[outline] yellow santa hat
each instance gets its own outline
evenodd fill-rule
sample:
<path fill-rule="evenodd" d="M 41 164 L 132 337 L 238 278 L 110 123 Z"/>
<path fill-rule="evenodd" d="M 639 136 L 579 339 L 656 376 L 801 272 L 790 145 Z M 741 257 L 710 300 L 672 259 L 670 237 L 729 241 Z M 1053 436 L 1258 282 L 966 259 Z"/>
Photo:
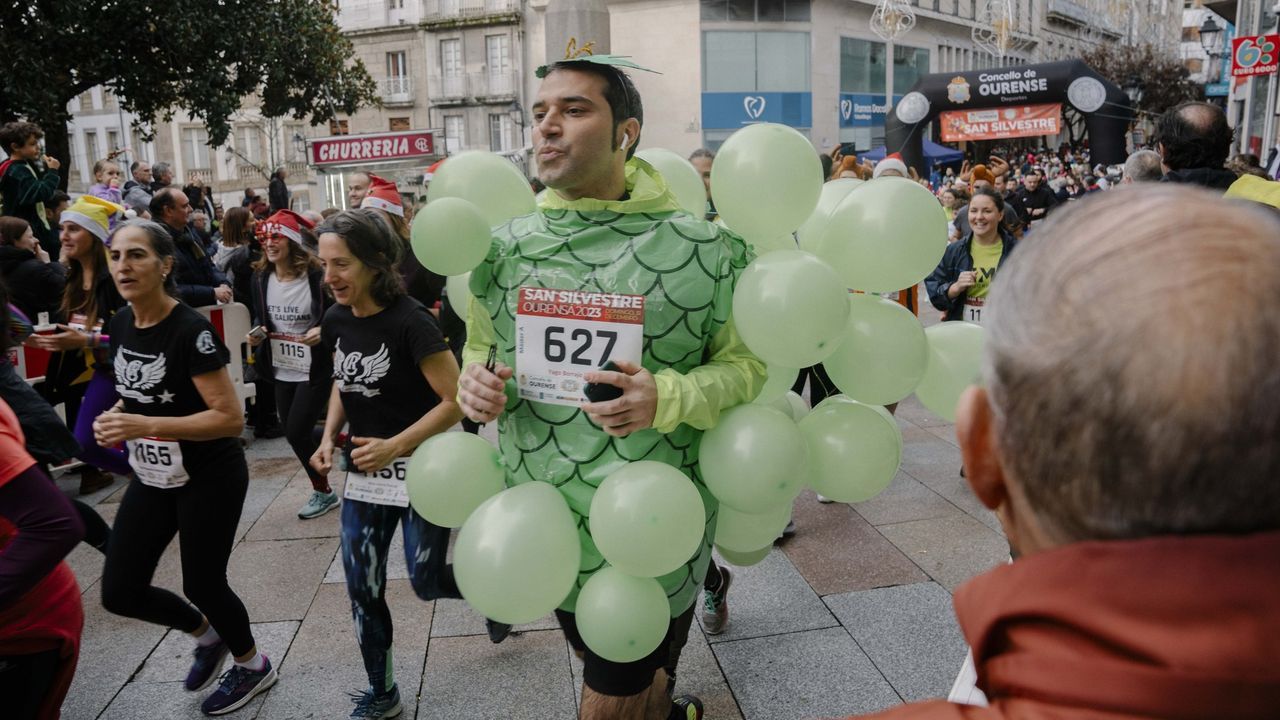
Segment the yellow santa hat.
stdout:
<path fill-rule="evenodd" d="M 59 222 L 73 222 L 84 228 L 104 242 L 107 240 L 109 229 L 109 220 L 112 215 L 125 212 L 123 207 L 98 197 L 86 194 L 80 197 L 61 214 Z"/>

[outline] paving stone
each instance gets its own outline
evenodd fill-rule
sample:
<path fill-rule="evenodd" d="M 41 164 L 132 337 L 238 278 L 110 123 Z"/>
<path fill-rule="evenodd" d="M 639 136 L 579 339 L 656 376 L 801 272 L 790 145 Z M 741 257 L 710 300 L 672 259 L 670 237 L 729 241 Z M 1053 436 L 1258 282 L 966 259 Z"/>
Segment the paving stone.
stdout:
<path fill-rule="evenodd" d="M 950 422 L 923 406 L 913 393 L 898 404 L 895 414 L 900 417 L 921 427 L 930 426 L 938 426 L 950 424 Z"/>
<path fill-rule="evenodd" d="M 675 696 L 690 694 L 697 696 L 703 703 L 706 717 L 721 720 L 742 719 L 742 714 L 707 640 L 698 623 L 694 623 L 691 627 L 687 643 L 683 649 L 677 668 L 677 682 L 674 692 Z"/>
<path fill-rule="evenodd" d="M 488 636 L 484 617 L 473 609 L 464 599 L 443 599 L 436 602 L 436 607 L 432 624 L 432 638 L 481 635 Z M 549 614 L 533 623 L 515 626 L 515 631 L 520 632 L 543 630 L 559 630 L 560 626 L 554 614 Z"/>
<path fill-rule="evenodd" d="M 275 497 L 266 509 L 255 521 L 247 539 L 252 541 L 325 537 L 339 537 L 341 530 L 341 505 L 320 517 L 302 520 L 296 513 L 307 502 L 313 491 L 308 475 L 300 469 Z M 340 495 L 342 491 L 341 485 L 333 486 Z"/>
<path fill-rule="evenodd" d="M 902 469 L 906 470 L 914 476 L 919 477 L 912 469 L 925 468 L 932 471 L 929 476 L 936 476 L 940 471 L 948 475 L 958 475 L 962 462 L 958 448 L 926 432 L 929 437 L 918 440 L 904 441 Z"/>
<path fill-rule="evenodd" d="M 964 478 L 955 475 L 946 477 L 937 477 L 921 482 L 963 511 L 999 533 L 1003 535 L 1003 530 L 996 515 L 985 507 L 974 494 L 968 483 Z"/>
<path fill-rule="evenodd" d="M 729 596 L 732 622 L 724 633 L 708 638 L 711 643 L 835 626 L 837 622 L 784 553 L 775 549 L 761 563 L 747 568 L 732 567 L 733 578 Z M 700 625 L 702 614 L 695 610 Z M 700 594 L 696 602 L 702 601 Z"/>
<path fill-rule="evenodd" d="M 304 718 L 326 719 L 347 716 L 352 706 L 347 693 L 363 690 L 368 682 L 354 634 L 349 600 L 343 586 L 322 584 L 287 653 L 279 665 L 280 681 L 269 695 L 259 717 L 265 720 Z M 411 708 L 419 691 L 430 628 L 433 605 L 419 600 L 406 580 L 392 580 L 387 584 L 387 600 L 392 613 L 394 630 L 393 668 L 404 702 Z"/>
<path fill-rule="evenodd" d="M 957 507 L 906 473 L 899 470 L 889 486 L 881 494 L 870 500 L 852 505 L 855 511 L 874 526 L 953 515 L 962 512 Z"/>
<path fill-rule="evenodd" d="M 958 447 L 958 440 L 954 424 L 949 423 L 944 425 L 928 425 L 924 427 L 927 432 L 949 444 Z"/>
<path fill-rule="evenodd" d="M 570 669 L 565 652 L 565 641 L 560 630 L 528 632 L 497 645 L 490 643 L 487 638 L 474 636 L 431 639 L 418 711 L 418 718 L 485 719 L 504 717 L 540 718 L 573 718 L 576 711 Z"/>
<path fill-rule="evenodd" d="M 288 461 L 281 459 L 262 459 L 251 462 L 249 466 L 250 480 L 241 515 L 241 521 L 254 522 L 263 514 L 284 488 L 295 473 L 301 471 L 295 459 L 289 458 Z"/>
<path fill-rule="evenodd" d="M 143 665 L 130 683 L 164 683 L 184 681 L 190 667 L 195 641 L 186 633 L 171 628 Z M 284 622 L 250 623 L 254 638 L 259 650 L 267 655 L 277 668 L 285 657 L 300 624 L 297 620 Z M 231 666 L 231 658 L 224 662 L 223 671 Z"/>
<path fill-rule="evenodd" d="M 869 658 L 905 700 L 912 701 L 946 696 L 962 664 L 967 647 L 956 620 L 950 594 L 936 583 L 929 582 L 829 596 L 823 599 Z"/>
<path fill-rule="evenodd" d="M 1006 561 L 1009 554 L 1008 544 L 1004 537 L 966 514 L 948 517 L 910 522 L 880 527 L 879 531 L 931 577 L 948 590 L 954 592 L 957 586 L 974 576 Z"/>
<path fill-rule="evenodd" d="M 928 579 L 927 575 L 847 504 L 819 504 L 812 492 L 806 491 L 797 500 L 794 513 L 798 533 L 781 545 L 782 550 L 814 591 L 821 595 L 893 585 L 920 582 Z M 736 622 L 739 579 L 754 568 L 746 568 L 744 572 L 737 574 L 730 592 L 731 613 Z"/>
<path fill-rule="evenodd" d="M 151 720 L 157 718 L 168 720 L 203 720 L 208 717 L 201 713 L 200 706 L 204 699 L 212 692 L 213 688 L 197 693 L 186 692 L 181 681 L 160 683 L 131 683 L 123 687 L 103 714 L 99 716 L 100 720 Z M 235 713 L 234 717 L 238 720 L 245 718 L 251 720 L 257 716 L 265 699 L 279 691 L 279 683 L 264 695 L 255 698 L 247 705 Z M 68 714 L 64 707 L 64 718 L 93 717 Z"/>
<path fill-rule="evenodd" d="M 253 542 L 242 542 L 233 550 L 227 571 L 233 587 L 246 605 L 251 619 L 258 622 L 267 622 L 285 620 L 302 620 L 306 614 L 336 547 L 337 540 L 330 538 Z"/>
<path fill-rule="evenodd" d="M 84 622 L 79 659 L 74 679 L 62 709 L 62 716 L 69 719 L 96 718 L 112 701 L 118 692 L 152 652 L 168 630 L 159 626 L 110 614 L 100 605 L 100 587 L 96 583 L 84 589 Z M 161 714 L 153 715 L 140 714 L 132 717 L 168 717 Z"/>
<path fill-rule="evenodd" d="M 843 628 L 832 628 L 716 644 L 712 647 L 746 717 L 752 720 L 792 720 L 796 718 L 835 717 L 874 712 L 900 703 L 900 697 Z"/>

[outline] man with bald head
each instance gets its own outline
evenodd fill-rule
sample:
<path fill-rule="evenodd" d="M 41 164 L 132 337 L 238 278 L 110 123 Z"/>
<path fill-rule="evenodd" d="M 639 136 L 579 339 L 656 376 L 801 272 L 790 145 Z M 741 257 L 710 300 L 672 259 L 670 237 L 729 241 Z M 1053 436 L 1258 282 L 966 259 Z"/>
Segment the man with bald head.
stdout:
<path fill-rule="evenodd" d="M 362 202 L 369 192 L 371 181 L 368 173 L 362 172 L 355 172 L 347 177 L 349 208 L 359 208 Z"/>
<path fill-rule="evenodd" d="M 1016 560 L 969 581 L 955 592 L 954 605 L 990 707 L 984 709 L 937 702 L 898 708 L 877 717 L 896 720 L 1028 718 L 1271 718 L 1280 706 L 1280 560 L 1280 365 L 1280 322 L 1269 295 L 1238 290 L 1280 285 L 1280 221 L 1265 210 L 1186 187 L 1155 183 L 1092 196 L 1056 213 L 1012 255 L 989 296 L 982 380 L 960 399 L 955 427 L 969 483 L 980 502 L 997 513 Z"/>
<path fill-rule="evenodd" d="M 1185 102 L 1169 110 L 1158 119 L 1155 138 L 1165 172 L 1163 181 L 1196 185 L 1223 190 L 1227 189 L 1236 179 L 1235 174 L 1225 168 L 1233 136 L 1233 132 L 1222 109 L 1207 102 Z"/>

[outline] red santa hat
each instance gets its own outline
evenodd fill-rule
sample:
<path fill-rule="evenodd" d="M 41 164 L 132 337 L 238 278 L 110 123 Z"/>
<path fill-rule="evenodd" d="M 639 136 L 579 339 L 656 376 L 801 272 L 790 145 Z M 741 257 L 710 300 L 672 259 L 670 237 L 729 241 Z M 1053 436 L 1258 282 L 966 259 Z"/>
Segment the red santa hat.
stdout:
<path fill-rule="evenodd" d="M 875 166 L 873 173 L 873 178 L 879 178 L 886 170 L 896 170 L 904 177 L 908 176 L 908 170 L 900 154 L 896 152 L 888 155 Z"/>
<path fill-rule="evenodd" d="M 395 183 L 369 173 L 370 188 L 368 193 L 361 203 L 361 208 L 375 208 L 404 218 L 404 211 L 400 194 Z"/>
<path fill-rule="evenodd" d="M 300 229 L 304 227 L 310 230 L 314 228 L 314 223 L 297 213 L 287 209 L 281 209 L 257 225 L 255 232 L 261 240 L 273 235 L 279 235 L 287 238 L 299 244 L 304 245 L 303 236 Z"/>

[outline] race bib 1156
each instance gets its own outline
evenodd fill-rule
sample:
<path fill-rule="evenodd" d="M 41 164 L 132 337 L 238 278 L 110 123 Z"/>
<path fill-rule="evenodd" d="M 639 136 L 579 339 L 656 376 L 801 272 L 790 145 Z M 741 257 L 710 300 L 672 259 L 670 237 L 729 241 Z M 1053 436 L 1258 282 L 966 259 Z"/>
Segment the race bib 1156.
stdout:
<path fill-rule="evenodd" d="M 354 469 L 348 471 L 343 498 L 377 504 L 407 507 L 409 503 L 406 481 L 409 457 L 396 458 L 391 464 L 379 470 L 367 473 Z"/>
<path fill-rule="evenodd" d="M 610 360 L 620 360 L 639 365 L 642 358 L 644 338 L 644 296 L 521 287 L 519 293 L 516 320 L 516 379 L 519 396 L 524 399 L 559 405 L 580 406 L 586 401 L 583 391 L 586 373 L 598 369 Z"/>

